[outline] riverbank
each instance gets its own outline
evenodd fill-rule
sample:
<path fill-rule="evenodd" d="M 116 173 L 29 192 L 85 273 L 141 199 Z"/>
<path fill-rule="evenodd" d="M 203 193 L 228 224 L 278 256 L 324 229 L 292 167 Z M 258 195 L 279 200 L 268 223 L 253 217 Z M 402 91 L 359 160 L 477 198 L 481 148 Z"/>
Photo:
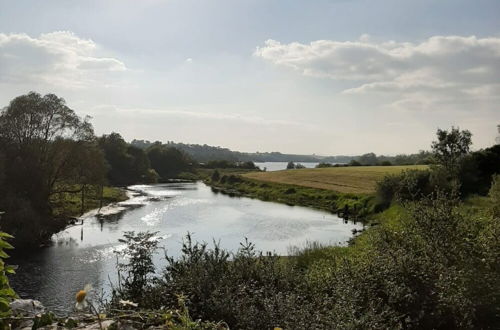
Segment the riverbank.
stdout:
<path fill-rule="evenodd" d="M 335 213 L 344 218 L 351 218 L 365 220 L 369 216 L 383 210 L 375 197 L 376 184 L 386 175 L 396 175 L 406 170 L 424 170 L 429 167 L 425 165 L 413 165 L 409 166 L 359 166 L 303 169 L 285 170 L 269 172 L 259 171 L 246 171 L 239 169 L 229 170 L 225 169 L 209 170 L 198 171 L 198 177 L 215 190 L 233 196 L 242 196 L 292 205 L 310 207 Z"/>
<path fill-rule="evenodd" d="M 80 218 L 89 212 L 96 210 L 109 208 L 112 205 L 128 200 L 130 196 L 125 188 L 119 187 L 113 187 L 107 186 L 102 188 L 102 197 L 100 188 L 96 187 L 87 187 L 85 195 L 82 203 L 81 193 L 69 193 L 65 192 L 56 194 L 51 198 L 50 203 L 52 210 L 52 218 L 44 233 L 44 238 L 36 244 L 23 245 L 16 241 L 14 243 L 16 248 L 15 253 L 25 253 L 45 246 L 50 243 L 53 235 L 58 233 L 78 222 Z"/>
<path fill-rule="evenodd" d="M 51 199 L 51 206 L 52 204 L 54 218 L 70 219 L 78 217 L 89 211 L 115 203 L 121 202 L 128 199 L 126 188 L 118 187 L 104 186 L 101 199 L 100 193 L 97 188 L 89 189 L 85 196 L 83 206 L 81 196 L 82 195 L 73 193 L 64 193 L 58 194 Z"/>
<path fill-rule="evenodd" d="M 362 193 L 355 194 L 351 193 L 341 193 L 330 190 L 307 187 L 295 185 L 260 181 L 233 174 L 227 175 L 223 174 L 219 180 L 205 179 L 205 183 L 210 186 L 215 191 L 226 194 L 230 196 L 239 196 L 286 204 L 292 206 L 300 206 L 309 207 L 338 214 L 341 217 L 361 220 L 376 211 L 376 203 L 374 195 Z"/>

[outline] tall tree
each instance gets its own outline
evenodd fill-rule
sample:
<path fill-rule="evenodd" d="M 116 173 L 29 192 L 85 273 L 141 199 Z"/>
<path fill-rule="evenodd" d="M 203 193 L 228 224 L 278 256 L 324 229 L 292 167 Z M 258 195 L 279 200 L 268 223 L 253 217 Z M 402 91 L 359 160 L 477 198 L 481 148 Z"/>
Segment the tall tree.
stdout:
<path fill-rule="evenodd" d="M 5 194 L 0 197 L 0 206 L 7 212 L 2 222 L 3 229 L 8 230 L 15 235 L 17 241 L 22 240 L 22 244 L 37 243 L 51 234 L 51 219 L 52 211 L 50 203 L 50 196 L 61 189 L 64 185 L 78 180 L 75 176 L 75 166 L 81 166 L 81 162 L 75 162 L 84 145 L 92 146 L 94 139 L 93 129 L 87 118 L 82 119 L 71 109 L 67 106 L 64 100 L 53 94 L 48 94 L 44 96 L 34 92 L 14 98 L 10 103 L 0 114 L 0 151 L 9 161 L 5 163 Z"/>
<path fill-rule="evenodd" d="M 191 161 L 188 156 L 181 151 L 175 148 L 166 146 L 159 143 L 155 143 L 152 147 L 149 148 L 147 153 L 152 167 L 158 174 L 162 179 L 166 179 L 173 178 L 179 174 L 180 172 L 189 170 Z"/>
<path fill-rule="evenodd" d="M 432 144 L 433 155 L 437 163 L 445 168 L 451 175 L 455 175 L 458 173 L 460 166 L 460 161 L 469 153 L 472 142 L 471 138 L 472 134 L 467 130 L 461 130 L 458 128 L 452 127 L 450 131 L 438 129 L 437 132 L 437 141 L 433 141 Z"/>

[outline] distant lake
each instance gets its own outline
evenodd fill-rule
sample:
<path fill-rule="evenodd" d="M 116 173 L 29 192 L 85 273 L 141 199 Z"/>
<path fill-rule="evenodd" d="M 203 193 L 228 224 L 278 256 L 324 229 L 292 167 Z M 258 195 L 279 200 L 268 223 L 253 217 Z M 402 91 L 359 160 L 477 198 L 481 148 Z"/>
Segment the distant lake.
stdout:
<path fill-rule="evenodd" d="M 254 164 L 260 168 L 261 170 L 265 170 L 263 169 L 266 168 L 266 171 L 274 171 L 285 170 L 287 166 L 288 162 L 254 162 Z M 293 162 L 296 164 L 301 164 L 307 168 L 314 168 L 320 163 L 316 162 Z"/>
<path fill-rule="evenodd" d="M 12 286 L 22 298 L 36 298 L 55 313 L 64 314 L 73 309 L 75 293 L 89 282 L 98 292 L 102 290 L 106 293 L 110 291 L 110 281 L 116 283 L 117 276 L 115 255 L 113 251 L 123 249 L 124 245 L 118 242 L 124 231 L 156 231 L 161 239 L 160 246 L 165 248 L 168 254 L 175 257 L 180 256 L 182 238 L 190 231 L 194 241 L 207 242 L 218 241 L 223 248 L 235 252 L 246 237 L 255 244 L 258 250 L 275 252 L 280 255 L 287 255 L 291 246 L 304 246 L 308 241 L 329 244 L 344 244 L 352 235 L 352 229 L 362 229 L 362 225 L 344 221 L 333 214 L 327 212 L 246 198 L 231 197 L 215 192 L 201 182 L 129 186 L 134 193 L 131 199 L 113 207 L 103 208 L 104 216 L 97 216 L 91 213 L 83 217 L 83 223 L 66 229 L 53 237 L 53 245 L 25 255 L 12 256 L 8 261 L 19 266 L 17 274 L 11 277 Z M 154 260 L 159 270 L 166 262 L 159 255 Z"/>

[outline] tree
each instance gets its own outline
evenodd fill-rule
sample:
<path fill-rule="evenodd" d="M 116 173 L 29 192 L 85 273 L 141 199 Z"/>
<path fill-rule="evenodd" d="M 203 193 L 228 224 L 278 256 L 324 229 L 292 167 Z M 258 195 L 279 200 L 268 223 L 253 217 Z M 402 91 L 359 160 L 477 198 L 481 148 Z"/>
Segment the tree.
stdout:
<path fill-rule="evenodd" d="M 450 131 L 438 129 L 436 133 L 438 140 L 432 142 L 433 155 L 437 163 L 442 166 L 453 176 L 457 176 L 460 166 L 460 162 L 464 156 L 468 154 L 472 143 L 471 139 L 472 135 L 468 130 L 459 131 L 461 129 L 452 127 Z"/>
<path fill-rule="evenodd" d="M 147 153 L 152 167 L 159 175 L 162 179 L 166 179 L 173 178 L 183 171 L 186 171 L 190 169 L 190 160 L 187 155 L 182 152 L 176 148 L 170 147 L 157 143 L 148 149 Z"/>
<path fill-rule="evenodd" d="M 133 145 L 129 145 L 122 137 L 120 134 L 114 132 L 108 135 L 104 135 L 98 139 L 100 147 L 104 153 L 107 162 L 109 166 L 107 177 L 110 183 L 116 185 L 126 185 L 141 182 L 152 182 L 154 176 L 150 169 L 150 162 L 146 152 L 142 149 Z"/>
<path fill-rule="evenodd" d="M 60 191 L 62 187 L 78 181 L 77 174 L 77 166 L 82 170 L 83 163 L 77 159 L 84 146 L 92 145 L 94 138 L 93 129 L 87 118 L 81 118 L 71 109 L 66 105 L 64 99 L 60 98 L 53 94 L 48 94 L 44 96 L 34 92 L 14 98 L 10 103 L 0 114 L 0 153 L 9 161 L 4 163 L 4 176 L 5 192 L 0 198 L 0 205 L 6 212 L 2 225 L 3 229 L 14 235 L 20 247 L 31 244 L 35 245 L 49 237 L 53 231 L 52 211 L 50 199 L 53 194 Z"/>
<path fill-rule="evenodd" d="M 378 161 L 377 157 L 375 153 L 369 153 L 365 154 L 364 153 L 361 157 L 360 155 L 359 162 L 363 165 L 376 165 Z"/>
<path fill-rule="evenodd" d="M 126 185 L 134 182 L 130 177 L 130 169 L 133 159 L 128 153 L 128 148 L 127 144 L 120 134 L 113 132 L 111 134 L 102 136 L 98 140 L 99 147 L 103 150 L 106 160 L 109 166 L 109 168 L 107 176 L 110 183 L 114 185 Z"/>
<path fill-rule="evenodd" d="M 286 169 L 295 169 L 295 165 L 294 162 L 290 161 L 291 162 L 288 162 Z"/>

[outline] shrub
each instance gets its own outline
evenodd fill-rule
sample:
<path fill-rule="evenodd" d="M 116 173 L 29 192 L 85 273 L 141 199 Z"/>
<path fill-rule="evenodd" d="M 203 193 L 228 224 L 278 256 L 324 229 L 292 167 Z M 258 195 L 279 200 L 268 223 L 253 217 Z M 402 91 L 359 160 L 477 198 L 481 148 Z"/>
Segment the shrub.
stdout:
<path fill-rule="evenodd" d="M 496 174 L 498 175 L 494 175 L 489 193 L 489 195 L 492 200 L 492 209 L 494 217 L 500 218 L 500 175 Z"/>
<path fill-rule="evenodd" d="M 378 182 L 376 188 L 377 202 L 380 209 L 388 207 L 392 201 L 396 199 L 400 201 L 415 201 L 419 200 L 423 197 L 428 195 L 434 191 L 434 187 L 431 182 L 431 175 L 430 171 L 416 170 L 404 170 L 401 174 L 395 175 L 388 175 Z"/>
<path fill-rule="evenodd" d="M 230 175 L 227 179 L 227 183 L 232 184 L 242 182 L 243 180 L 240 176 L 236 175 Z"/>
<path fill-rule="evenodd" d="M 17 297 L 16 293 L 14 291 L 10 286 L 9 281 L 7 275 L 15 273 L 14 266 L 6 265 L 4 259 L 8 258 L 8 256 L 4 250 L 9 249 L 13 249 L 13 246 L 6 241 L 13 238 L 12 236 L 4 232 L 0 232 L 0 326 L 2 323 L 1 319 L 10 316 L 11 312 L 10 305 L 11 300 Z"/>
<path fill-rule="evenodd" d="M 153 263 L 153 255 L 156 251 L 158 247 L 158 240 L 155 236 L 158 232 L 143 232 L 137 233 L 130 231 L 124 233 L 124 238 L 119 240 L 120 243 L 126 244 L 126 249 L 116 252 L 119 257 L 123 257 L 124 261 L 118 263 L 119 277 L 119 287 L 114 290 L 115 296 L 125 300 L 132 299 L 139 304 L 143 304 L 146 297 L 142 294 L 150 284 L 151 275 L 155 273 L 155 267 Z"/>
<path fill-rule="evenodd" d="M 355 160 L 351 160 L 348 165 L 351 166 L 362 166 L 362 165 L 359 161 Z"/>
<path fill-rule="evenodd" d="M 213 172 L 211 177 L 211 181 L 216 182 L 218 182 L 220 179 L 220 172 L 219 174 L 218 170 L 214 170 L 214 172 Z"/>
<path fill-rule="evenodd" d="M 320 162 L 317 166 L 316 164 L 316 168 L 327 168 L 335 166 L 330 163 L 321 162 L 321 164 Z"/>

